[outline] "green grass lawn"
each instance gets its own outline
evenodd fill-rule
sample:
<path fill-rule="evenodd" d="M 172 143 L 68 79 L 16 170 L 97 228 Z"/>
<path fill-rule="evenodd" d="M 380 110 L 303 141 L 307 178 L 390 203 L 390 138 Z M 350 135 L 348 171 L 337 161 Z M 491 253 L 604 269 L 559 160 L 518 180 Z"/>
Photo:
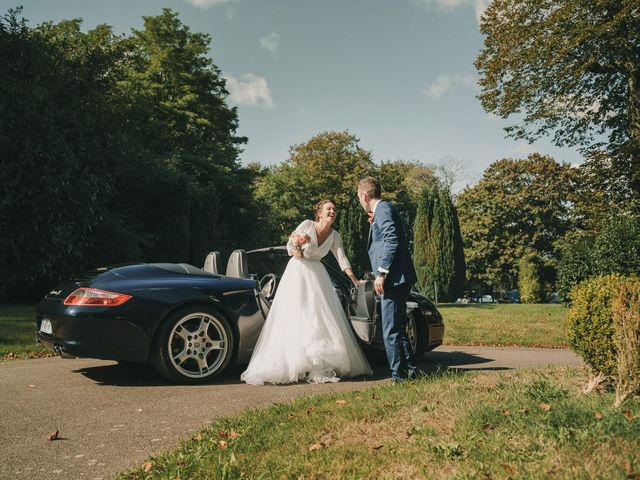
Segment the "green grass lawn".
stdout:
<path fill-rule="evenodd" d="M 565 322 L 568 308 L 558 304 L 442 304 L 438 307 L 444 317 L 445 327 L 444 344 L 461 345 L 514 345 L 536 347 L 567 347 Z"/>
<path fill-rule="evenodd" d="M 640 399 L 636 398 L 621 409 L 613 409 L 613 393 L 585 395 L 580 391 L 587 377 L 583 369 L 547 368 L 538 370 L 457 374 L 451 372 L 396 386 L 378 386 L 362 391 L 304 398 L 220 420 L 183 443 L 177 450 L 150 459 L 137 469 L 120 474 L 119 479 L 265 479 L 280 478 L 303 479 L 435 479 L 517 479 L 607 479 L 640 478 Z"/>
<path fill-rule="evenodd" d="M 35 306 L 31 305 L 20 305 L 4 304 L 0 306 L 0 359 L 3 360 L 21 358 L 30 358 L 53 355 L 53 353 L 48 351 L 35 343 L 36 332 L 35 315 Z"/>

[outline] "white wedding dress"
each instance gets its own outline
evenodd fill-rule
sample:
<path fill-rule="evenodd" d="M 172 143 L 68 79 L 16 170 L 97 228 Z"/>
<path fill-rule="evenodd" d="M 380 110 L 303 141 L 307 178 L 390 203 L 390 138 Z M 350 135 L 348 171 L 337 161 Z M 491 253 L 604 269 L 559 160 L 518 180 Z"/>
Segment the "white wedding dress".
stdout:
<path fill-rule="evenodd" d="M 283 274 L 270 310 L 246 371 L 242 372 L 241 379 L 249 384 L 261 385 L 265 383 L 278 384 L 292 383 L 304 380 L 310 383 L 338 382 L 341 378 L 373 373 L 371 367 L 359 346 L 327 272 L 320 260 L 332 250 L 343 270 L 350 267 L 342 246 L 340 235 L 333 229 L 323 244 L 319 246 L 313 221 L 307 219 L 296 229 L 296 233 L 309 235 L 311 241 L 304 246 L 304 258 L 291 257 Z M 293 247 L 291 243 L 287 246 L 291 256 Z"/>

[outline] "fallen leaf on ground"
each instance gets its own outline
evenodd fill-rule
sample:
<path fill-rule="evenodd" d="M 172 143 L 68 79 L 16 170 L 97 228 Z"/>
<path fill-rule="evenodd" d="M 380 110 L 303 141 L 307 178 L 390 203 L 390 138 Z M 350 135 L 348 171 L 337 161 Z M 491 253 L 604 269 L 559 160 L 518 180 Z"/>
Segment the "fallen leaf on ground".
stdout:
<path fill-rule="evenodd" d="M 547 403 L 540 403 L 539 406 L 542 410 L 547 411 L 549 411 L 551 409 L 551 405 Z"/>
<path fill-rule="evenodd" d="M 240 434 L 237 432 L 232 430 L 228 433 L 228 437 L 232 439 L 235 439 L 240 437 Z"/>
<path fill-rule="evenodd" d="M 201 433 L 196 434 L 193 438 L 196 441 L 201 441 L 203 438 Z"/>
<path fill-rule="evenodd" d="M 603 418 L 603 414 L 599 411 L 595 411 L 594 415 L 596 419 L 598 419 L 599 420 Z"/>
<path fill-rule="evenodd" d="M 371 446 L 372 450 L 378 450 L 383 447 L 383 444 L 378 444 L 380 445 Z"/>
<path fill-rule="evenodd" d="M 143 470 L 147 473 L 151 472 L 151 471 L 153 468 L 153 463 L 150 461 L 145 461 L 143 465 Z"/>
<path fill-rule="evenodd" d="M 319 450 L 325 447 L 325 446 L 324 442 L 316 442 L 309 447 L 309 451 L 312 451 Z"/>
<path fill-rule="evenodd" d="M 507 409 L 503 409 L 502 411 L 502 415 L 504 416 L 508 416 L 510 415 L 510 411 Z"/>
<path fill-rule="evenodd" d="M 634 418 L 634 417 L 633 413 L 629 410 L 626 410 L 622 412 L 628 420 L 633 420 Z"/>
<path fill-rule="evenodd" d="M 341 400 L 336 400 L 336 402 L 334 403 L 341 405 L 346 405 L 347 403 L 347 401 L 345 400 L 339 399 Z"/>
<path fill-rule="evenodd" d="M 52 441 L 58 439 L 59 434 L 59 430 L 57 429 L 54 431 L 49 433 L 47 438 L 48 438 L 49 441 Z"/>
<path fill-rule="evenodd" d="M 228 442 L 224 440 L 220 440 L 218 443 L 219 447 L 222 449 L 226 449 L 228 445 Z"/>
<path fill-rule="evenodd" d="M 311 413 L 315 410 L 314 407 L 308 407 L 306 410 L 306 414 L 309 415 Z"/>

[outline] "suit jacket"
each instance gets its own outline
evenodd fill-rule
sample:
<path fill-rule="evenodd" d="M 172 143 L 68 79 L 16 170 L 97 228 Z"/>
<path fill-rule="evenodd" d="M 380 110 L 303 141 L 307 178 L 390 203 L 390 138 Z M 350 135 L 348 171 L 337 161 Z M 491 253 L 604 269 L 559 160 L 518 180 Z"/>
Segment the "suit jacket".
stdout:
<path fill-rule="evenodd" d="M 413 284 L 417 282 L 417 276 L 409 250 L 409 244 L 406 234 L 404 223 L 396 209 L 390 202 L 382 200 L 376 206 L 373 221 L 370 228 L 367 247 L 374 275 L 380 267 L 389 271 L 384 282 L 388 286 L 395 286 L 406 283 Z"/>

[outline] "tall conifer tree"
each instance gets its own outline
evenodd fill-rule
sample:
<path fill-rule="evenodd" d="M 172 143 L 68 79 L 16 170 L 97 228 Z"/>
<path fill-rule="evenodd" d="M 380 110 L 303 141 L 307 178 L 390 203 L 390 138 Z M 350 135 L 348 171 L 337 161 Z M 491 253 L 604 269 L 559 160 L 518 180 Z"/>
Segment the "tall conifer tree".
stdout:
<path fill-rule="evenodd" d="M 463 292 L 465 277 L 465 266 L 462 240 L 457 215 L 448 189 L 438 186 L 428 186 L 423 189 L 419 202 L 414 229 L 414 259 L 418 276 L 418 288 L 429 297 L 435 298 L 437 289 L 438 298 L 447 301 L 454 300 Z"/>
<path fill-rule="evenodd" d="M 345 251 L 356 274 L 361 277 L 363 273 L 371 270 L 371 267 L 367 251 L 367 243 L 369 227 L 366 216 L 356 196 L 354 194 L 348 204 L 342 206 L 338 218 L 338 230 L 340 233 Z"/>

